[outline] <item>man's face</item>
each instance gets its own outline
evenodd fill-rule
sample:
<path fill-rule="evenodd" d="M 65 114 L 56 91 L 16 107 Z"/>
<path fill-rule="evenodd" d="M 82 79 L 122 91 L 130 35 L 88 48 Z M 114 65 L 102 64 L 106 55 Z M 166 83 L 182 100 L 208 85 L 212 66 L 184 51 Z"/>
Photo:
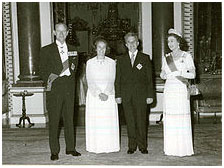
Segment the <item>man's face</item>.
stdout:
<path fill-rule="evenodd" d="M 135 37 L 131 36 L 129 36 L 126 40 L 126 46 L 130 52 L 133 52 L 131 53 L 135 52 L 139 44 L 139 43 L 136 39 Z"/>
<path fill-rule="evenodd" d="M 63 44 L 64 43 L 66 38 L 68 34 L 68 32 L 65 26 L 61 24 L 57 26 L 56 26 L 55 30 L 56 29 L 54 32 L 54 36 L 55 35 L 57 40 L 61 43 Z"/>

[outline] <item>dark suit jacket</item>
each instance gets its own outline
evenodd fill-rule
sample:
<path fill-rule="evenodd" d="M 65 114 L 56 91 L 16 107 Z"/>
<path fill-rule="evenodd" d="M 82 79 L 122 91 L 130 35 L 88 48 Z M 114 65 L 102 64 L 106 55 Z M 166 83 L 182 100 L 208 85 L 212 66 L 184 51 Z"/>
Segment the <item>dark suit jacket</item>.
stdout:
<path fill-rule="evenodd" d="M 116 98 L 121 97 L 123 102 L 124 101 L 129 101 L 132 97 L 141 101 L 142 101 L 146 102 L 146 98 L 154 98 L 154 93 L 152 77 L 152 67 L 149 55 L 147 55 L 138 51 L 137 55 L 135 59 L 134 65 L 132 68 L 130 58 L 128 53 L 118 58 L 116 68 L 115 92 L 115 94 Z"/>
<path fill-rule="evenodd" d="M 50 74 L 53 73 L 59 75 L 60 75 L 61 71 L 62 71 L 63 67 L 59 52 L 58 51 L 57 45 L 55 42 L 53 43 L 42 48 L 41 47 L 40 54 L 40 75 L 45 84 L 47 84 L 47 81 Z M 71 74 L 71 78 L 75 78 L 76 70 L 77 72 L 78 62 L 78 56 L 76 56 L 74 60 L 69 59 L 69 66 Z M 77 49 L 75 47 L 68 44 L 67 43 L 68 51 L 77 51 Z M 71 70 L 71 65 L 72 61 L 75 65 L 75 69 L 73 70 Z M 75 79 L 74 80 L 75 82 Z"/>

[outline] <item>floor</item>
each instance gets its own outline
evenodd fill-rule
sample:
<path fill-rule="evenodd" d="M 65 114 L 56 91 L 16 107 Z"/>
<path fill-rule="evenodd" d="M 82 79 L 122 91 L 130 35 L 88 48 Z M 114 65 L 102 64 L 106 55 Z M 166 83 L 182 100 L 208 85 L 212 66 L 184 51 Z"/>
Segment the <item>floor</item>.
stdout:
<path fill-rule="evenodd" d="M 150 125 L 148 131 L 148 146 L 149 154 L 143 155 L 138 151 L 132 155 L 126 154 L 127 148 L 127 134 L 125 125 L 122 126 L 121 131 L 121 149 L 119 153 L 99 154 L 88 153 L 85 149 L 85 129 L 82 125 L 77 128 L 77 150 L 83 155 L 80 157 L 76 157 L 65 155 L 65 144 L 63 130 L 61 132 L 60 138 L 61 150 L 58 161 L 50 161 L 50 154 L 48 142 L 48 128 L 12 128 L 2 127 L 2 164 L 5 165 L 74 165 L 116 165 L 149 166 L 222 166 L 222 124 L 219 119 L 217 124 L 213 124 L 212 120 L 208 119 L 201 119 L 201 124 L 194 124 L 194 147 L 195 155 L 190 157 L 177 157 L 165 156 L 163 153 L 163 133 L 162 124 L 158 125 Z"/>

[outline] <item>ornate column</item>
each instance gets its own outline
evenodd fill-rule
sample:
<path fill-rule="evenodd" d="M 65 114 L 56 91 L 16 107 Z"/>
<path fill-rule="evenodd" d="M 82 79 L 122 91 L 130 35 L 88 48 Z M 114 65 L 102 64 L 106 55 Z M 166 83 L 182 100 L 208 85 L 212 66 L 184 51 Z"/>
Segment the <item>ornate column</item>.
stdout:
<path fill-rule="evenodd" d="M 155 2 L 157 3 L 152 3 L 152 49 L 153 49 L 152 53 L 155 68 L 156 76 L 159 76 L 159 74 L 161 70 L 161 59 L 164 54 L 168 52 L 167 40 L 166 38 L 167 32 L 169 29 L 174 27 L 173 12 L 173 3 L 171 2 L 165 2 L 159 3 Z"/>
<path fill-rule="evenodd" d="M 19 63 L 19 72 L 14 75 L 19 76 L 19 80 L 13 83 L 12 87 L 10 89 L 10 93 L 12 96 L 12 109 L 9 117 L 10 119 L 10 127 L 15 127 L 18 123 L 23 111 L 22 112 L 23 106 L 21 97 L 17 97 L 18 94 L 26 92 L 34 94 L 31 96 L 26 98 L 26 113 L 30 118 L 30 122 L 35 123 L 35 127 L 45 127 L 48 120 L 47 115 L 45 99 L 46 100 L 45 89 L 42 85 L 43 83 L 39 76 L 39 53 L 41 45 L 40 38 L 41 40 L 40 28 L 40 21 L 42 21 L 41 23 L 44 24 L 43 19 L 40 19 L 40 13 L 50 12 L 48 7 L 44 12 L 43 8 L 39 9 L 39 2 L 25 2 L 27 3 L 20 2 L 12 3 L 13 9 L 11 13 L 12 19 L 13 41 L 15 42 L 13 48 L 17 48 L 18 43 L 18 52 L 13 52 L 13 56 L 14 66 Z M 27 125 L 27 121 L 24 123 Z"/>
<path fill-rule="evenodd" d="M 25 86 L 23 85 L 28 83 L 31 84 L 41 83 L 38 72 L 39 70 L 39 61 L 40 39 L 40 29 L 39 8 L 39 3 L 37 2 L 27 3 L 18 2 L 17 5 L 18 27 L 18 32 L 19 52 L 19 56 L 20 70 L 19 81 L 17 81 L 18 85 Z"/>

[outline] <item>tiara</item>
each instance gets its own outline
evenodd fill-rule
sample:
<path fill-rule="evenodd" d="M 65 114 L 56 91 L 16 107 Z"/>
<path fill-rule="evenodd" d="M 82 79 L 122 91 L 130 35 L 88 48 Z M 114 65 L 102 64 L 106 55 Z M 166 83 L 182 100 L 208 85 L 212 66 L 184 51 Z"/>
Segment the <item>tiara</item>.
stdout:
<path fill-rule="evenodd" d="M 181 33 L 176 30 L 172 28 L 168 30 L 168 34 L 175 34 L 181 37 L 182 39 L 182 37 Z"/>

